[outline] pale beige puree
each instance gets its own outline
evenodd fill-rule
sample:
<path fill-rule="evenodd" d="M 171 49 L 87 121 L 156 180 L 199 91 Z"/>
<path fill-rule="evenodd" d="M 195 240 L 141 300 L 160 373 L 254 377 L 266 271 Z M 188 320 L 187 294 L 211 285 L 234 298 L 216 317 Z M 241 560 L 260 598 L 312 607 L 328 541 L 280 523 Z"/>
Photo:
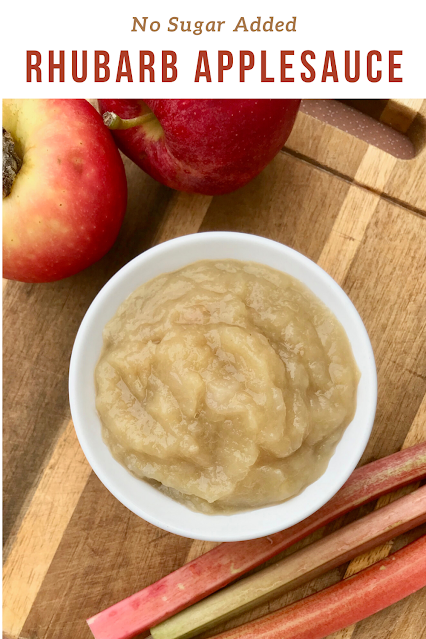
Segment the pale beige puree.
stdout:
<path fill-rule="evenodd" d="M 96 368 L 97 406 L 103 428 L 103 436 L 115 458 L 138 477 L 154 481 L 158 488 L 194 509 L 209 513 L 230 512 L 276 503 L 295 495 L 324 472 L 336 445 L 354 415 L 359 374 L 346 333 L 332 312 L 302 283 L 288 275 L 255 263 L 224 260 L 197 262 L 175 272 L 159 276 L 140 287 L 123 303 L 104 329 L 104 347 Z"/>

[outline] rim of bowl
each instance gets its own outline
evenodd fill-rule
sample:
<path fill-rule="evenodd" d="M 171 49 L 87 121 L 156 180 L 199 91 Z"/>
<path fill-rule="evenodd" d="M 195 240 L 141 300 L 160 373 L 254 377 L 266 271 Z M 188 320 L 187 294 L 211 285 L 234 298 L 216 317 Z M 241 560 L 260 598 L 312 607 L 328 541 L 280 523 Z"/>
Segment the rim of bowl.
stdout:
<path fill-rule="evenodd" d="M 224 542 L 248 540 L 269 535 L 286 529 L 305 519 L 318 510 L 334 496 L 347 480 L 357 465 L 368 443 L 375 417 L 377 397 L 377 375 L 374 355 L 369 337 L 361 318 L 351 300 L 333 278 L 312 260 L 295 250 L 283 244 L 260 236 L 237 232 L 213 231 L 181 236 L 152 247 L 134 258 L 119 270 L 102 288 L 89 306 L 77 332 L 70 360 L 69 379 L 69 396 L 72 419 L 79 442 L 92 469 L 103 484 L 124 506 L 146 521 L 168 532 L 193 539 Z M 218 243 L 222 248 L 231 242 L 243 243 L 248 248 L 261 247 L 281 252 L 282 257 L 305 269 L 309 269 L 319 278 L 345 311 L 349 319 L 346 323 L 339 319 L 347 334 L 349 322 L 359 338 L 357 344 L 351 343 L 355 359 L 362 374 L 358 387 L 358 395 L 362 377 L 365 389 L 363 429 L 357 432 L 344 465 L 332 469 L 332 463 L 347 431 L 354 422 L 361 407 L 358 396 L 355 416 L 346 429 L 333 454 L 323 475 L 295 496 L 278 504 L 227 515 L 212 515 L 196 512 L 197 519 L 206 521 L 194 531 L 189 527 L 170 520 L 167 513 L 162 518 L 145 509 L 143 504 L 137 504 L 127 492 L 122 490 L 115 480 L 114 473 L 99 462 L 89 438 L 90 429 L 85 428 L 88 418 L 86 409 L 82 406 L 81 392 L 85 390 L 80 374 L 84 367 L 85 354 L 90 338 L 89 332 L 95 325 L 101 333 L 105 325 L 125 299 L 139 286 L 156 276 L 142 277 L 140 283 L 129 288 L 125 295 L 119 293 L 120 301 L 111 303 L 111 315 L 97 322 L 97 315 L 107 299 L 116 297 L 117 286 L 122 286 L 131 275 L 140 270 L 149 262 L 160 263 L 167 252 L 174 249 L 183 249 L 189 244 Z M 297 508 L 295 513 L 286 513 L 285 520 L 281 522 L 279 511 L 285 505 L 290 505 L 304 495 L 312 492 L 321 483 L 322 492 L 313 501 Z M 267 527 L 257 526 L 253 534 L 244 521 L 250 513 L 260 515 L 268 511 L 277 511 L 274 525 L 270 523 Z M 116 465 L 132 478 L 180 508 L 184 508 L 190 519 L 194 512 L 133 475 L 113 458 L 106 444 L 102 442 L 110 457 L 109 464 Z M 264 260 L 258 260 L 255 253 L 253 258 L 211 257 L 177 260 L 182 263 L 176 267 L 160 269 L 157 274 L 171 272 L 201 259 L 235 259 L 265 264 Z M 211 532 L 213 521 L 224 520 L 219 532 Z M 355 347 L 361 346 L 366 361 L 360 364 Z M 324 301 L 322 296 L 305 282 L 312 292 Z M 270 267 L 288 274 L 288 268 Z M 101 423 L 95 409 L 100 434 Z M 99 347 L 96 362 L 101 353 Z M 94 389 L 94 366 L 92 372 Z M 233 527 L 232 520 L 237 522 Z"/>

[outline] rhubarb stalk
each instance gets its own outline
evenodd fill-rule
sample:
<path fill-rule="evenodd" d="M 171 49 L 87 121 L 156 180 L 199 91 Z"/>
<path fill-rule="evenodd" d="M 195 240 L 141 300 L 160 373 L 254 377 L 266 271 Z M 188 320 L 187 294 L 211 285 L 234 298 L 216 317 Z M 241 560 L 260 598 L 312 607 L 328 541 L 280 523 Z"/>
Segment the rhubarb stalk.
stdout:
<path fill-rule="evenodd" d="M 366 516 L 264 569 L 188 608 L 151 629 L 152 639 L 187 639 L 263 602 L 295 588 L 317 576 L 344 563 L 369 550 L 421 524 L 426 522 L 426 485 L 416 491 Z"/>
<path fill-rule="evenodd" d="M 410 595 L 426 585 L 426 535 L 387 558 L 347 579 L 284 608 L 272 614 L 218 635 L 213 639 L 302 639 L 322 639 L 375 613 Z"/>
<path fill-rule="evenodd" d="M 344 514 L 389 492 L 426 476 L 426 442 L 365 465 L 356 470 L 336 495 L 318 511 L 303 521 L 288 529 L 263 538 L 240 542 L 224 543 L 135 594 L 92 617 L 87 621 L 95 639 L 130 639 L 213 593 L 285 550 L 295 543 Z"/>

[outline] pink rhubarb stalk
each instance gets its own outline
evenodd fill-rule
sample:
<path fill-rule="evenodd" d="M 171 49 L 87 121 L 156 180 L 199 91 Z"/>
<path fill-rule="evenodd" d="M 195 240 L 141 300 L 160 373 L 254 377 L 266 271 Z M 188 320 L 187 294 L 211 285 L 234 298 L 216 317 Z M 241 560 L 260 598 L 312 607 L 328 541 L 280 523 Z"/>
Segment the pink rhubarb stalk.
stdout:
<path fill-rule="evenodd" d="M 130 639 L 213 593 L 280 553 L 298 541 L 346 513 L 391 491 L 420 479 L 426 476 L 426 442 L 368 464 L 356 470 L 336 495 L 318 511 L 303 521 L 288 529 L 263 538 L 241 542 L 224 543 L 135 594 L 87 620 L 95 639 Z"/>
<path fill-rule="evenodd" d="M 291 639 L 322 639 L 379 611 L 408 596 L 426 585 L 426 535 L 385 559 L 349 578 L 284 608 L 277 612 L 218 635 L 213 639 Z"/>

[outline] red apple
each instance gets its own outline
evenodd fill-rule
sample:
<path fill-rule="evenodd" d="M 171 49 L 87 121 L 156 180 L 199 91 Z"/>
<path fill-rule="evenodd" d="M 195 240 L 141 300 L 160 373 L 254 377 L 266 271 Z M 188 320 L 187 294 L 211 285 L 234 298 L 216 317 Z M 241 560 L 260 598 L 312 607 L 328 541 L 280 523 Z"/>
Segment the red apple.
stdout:
<path fill-rule="evenodd" d="M 284 144 L 290 134 L 301 100 L 242 99 L 130 100 L 98 100 L 106 123 L 111 129 L 119 147 L 127 156 L 154 178 L 166 185 L 179 190 L 214 195 L 230 192 L 244 185 L 257 175 L 273 158 Z"/>
<path fill-rule="evenodd" d="M 3 100 L 3 145 L 5 168 L 3 164 L 3 257 L 4 277 L 27 282 L 49 282 L 72 275 L 100 259 L 114 243 L 121 225 L 126 207 L 127 191 L 124 167 L 113 139 L 96 110 L 85 100 L 24 100 Z"/>

